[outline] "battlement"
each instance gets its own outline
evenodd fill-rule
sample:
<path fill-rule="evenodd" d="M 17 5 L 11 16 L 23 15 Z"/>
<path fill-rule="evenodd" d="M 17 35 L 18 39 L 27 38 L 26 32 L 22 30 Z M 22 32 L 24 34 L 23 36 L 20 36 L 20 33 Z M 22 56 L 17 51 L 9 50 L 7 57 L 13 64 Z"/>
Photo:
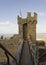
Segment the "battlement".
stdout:
<path fill-rule="evenodd" d="M 31 12 L 27 12 L 27 18 L 28 18 L 32 17 L 31 14 Z M 36 18 L 37 18 L 37 14 L 38 13 L 34 12 L 34 16 L 33 17 Z"/>
<path fill-rule="evenodd" d="M 27 12 L 27 18 L 30 17 L 31 17 L 31 12 Z"/>
<path fill-rule="evenodd" d="M 34 16 L 31 16 L 31 12 L 27 12 L 27 17 L 26 18 L 30 18 L 31 18 L 31 17 L 36 19 L 37 21 L 37 14 L 38 13 L 34 12 Z M 25 18 L 23 18 L 20 16 L 18 16 L 18 20 L 25 19 Z"/>
<path fill-rule="evenodd" d="M 25 20 L 25 23 L 31 21 L 31 22 L 35 21 L 36 24 L 37 22 L 37 13 L 35 11 L 33 16 L 32 17 L 31 12 L 27 12 L 27 17 L 25 18 L 20 17 L 22 16 L 18 16 L 18 22 L 19 24 L 23 24 Z"/>

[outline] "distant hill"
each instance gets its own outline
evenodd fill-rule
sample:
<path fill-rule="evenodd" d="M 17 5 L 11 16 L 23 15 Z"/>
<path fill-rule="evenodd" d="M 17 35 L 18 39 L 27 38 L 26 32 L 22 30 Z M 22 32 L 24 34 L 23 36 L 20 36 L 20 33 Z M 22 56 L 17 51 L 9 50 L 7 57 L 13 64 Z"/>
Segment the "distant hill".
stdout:
<path fill-rule="evenodd" d="M 38 40 L 42 40 L 46 42 L 46 33 L 38 33 L 36 36 L 37 41 Z"/>
<path fill-rule="evenodd" d="M 46 36 L 46 33 L 37 33 L 37 35 L 42 35 Z"/>
<path fill-rule="evenodd" d="M 37 33 L 36 35 L 36 39 L 39 40 L 44 40 L 46 43 L 46 33 Z M 0 34 L 0 37 L 3 35 L 4 38 L 9 38 L 15 35 L 15 34 Z"/>
<path fill-rule="evenodd" d="M 13 36 L 15 34 L 0 34 L 0 39 L 2 35 L 3 37 L 4 38 L 9 38 Z"/>

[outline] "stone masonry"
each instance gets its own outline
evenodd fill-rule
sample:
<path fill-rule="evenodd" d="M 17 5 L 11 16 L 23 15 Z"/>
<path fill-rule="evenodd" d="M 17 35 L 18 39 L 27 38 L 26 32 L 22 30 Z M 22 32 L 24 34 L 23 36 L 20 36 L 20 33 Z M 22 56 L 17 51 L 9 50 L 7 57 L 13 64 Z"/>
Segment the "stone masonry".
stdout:
<path fill-rule="evenodd" d="M 22 39 L 23 39 L 23 36 L 24 32 L 26 36 L 27 34 L 27 39 L 31 38 L 29 39 L 33 42 L 37 41 L 36 40 L 36 30 L 37 18 L 37 13 L 34 12 L 34 17 L 33 15 L 32 17 L 30 12 L 27 12 L 27 16 L 28 17 L 24 18 L 18 16 L 18 20 L 19 30 L 19 34 Z M 23 31 L 24 24 L 27 24 L 27 26 L 28 27 L 24 28 L 25 29 L 25 33 L 24 30 Z"/>

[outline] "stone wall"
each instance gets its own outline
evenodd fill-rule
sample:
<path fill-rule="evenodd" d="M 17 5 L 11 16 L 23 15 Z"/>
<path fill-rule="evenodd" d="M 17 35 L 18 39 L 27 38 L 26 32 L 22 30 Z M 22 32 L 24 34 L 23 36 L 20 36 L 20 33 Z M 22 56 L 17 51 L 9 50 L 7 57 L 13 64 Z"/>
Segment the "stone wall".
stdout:
<path fill-rule="evenodd" d="M 29 12 L 28 11 L 27 16 L 28 17 L 24 18 L 18 16 L 18 21 L 19 29 L 19 33 L 22 39 L 23 37 L 23 26 L 26 22 L 27 24 L 27 39 L 29 35 L 30 37 L 31 35 L 32 41 L 33 42 L 37 41 L 36 40 L 36 30 L 37 18 L 37 13 L 34 13 L 34 16 L 31 16 L 31 13 Z"/>
<path fill-rule="evenodd" d="M 0 39 L 0 43 L 10 52 L 13 56 L 15 55 L 19 45 L 20 45 L 19 40 L 19 38 L 20 40 L 19 35 L 15 34 L 14 36 L 9 39 Z M 0 62 L 5 62 L 7 60 L 3 50 L 0 48 Z M 11 56 L 10 59 L 12 60 Z"/>

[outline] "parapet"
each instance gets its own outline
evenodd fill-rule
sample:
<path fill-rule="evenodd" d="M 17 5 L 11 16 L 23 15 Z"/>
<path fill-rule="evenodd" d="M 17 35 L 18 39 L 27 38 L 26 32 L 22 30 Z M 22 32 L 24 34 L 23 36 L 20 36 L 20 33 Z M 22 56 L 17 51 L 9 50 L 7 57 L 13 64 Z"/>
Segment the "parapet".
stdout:
<path fill-rule="evenodd" d="M 31 16 L 31 12 L 27 12 L 27 18 L 32 17 L 37 18 L 37 14 L 38 13 L 34 12 L 34 16 Z M 19 16 L 17 17 L 19 21 L 19 19 L 24 19 L 22 17 Z"/>
<path fill-rule="evenodd" d="M 23 19 L 19 16 L 17 16 L 18 21 L 19 19 Z"/>
<path fill-rule="evenodd" d="M 30 20 L 33 21 L 33 20 L 37 21 L 37 13 L 35 11 L 33 16 L 32 17 L 31 12 L 27 12 L 27 20 L 30 21 Z"/>
<path fill-rule="evenodd" d="M 18 16 L 18 23 L 22 23 L 22 21 L 27 19 L 28 21 L 33 19 L 34 20 L 38 21 L 37 20 L 37 14 L 38 13 L 34 12 L 34 16 L 31 16 L 31 12 L 27 12 L 27 17 L 25 18 L 21 18 L 23 17 Z"/>
<path fill-rule="evenodd" d="M 27 17 L 32 17 L 31 15 L 31 12 L 27 12 Z M 37 14 L 38 13 L 34 12 L 34 16 L 33 17 L 38 17 L 37 16 Z"/>
<path fill-rule="evenodd" d="M 27 12 L 27 17 L 31 17 L 31 12 Z"/>
<path fill-rule="evenodd" d="M 18 24 L 21 24 L 22 22 L 22 17 L 18 16 L 17 15 Z"/>
<path fill-rule="evenodd" d="M 34 12 L 34 18 L 38 19 L 37 18 L 37 14 L 38 13 Z"/>

